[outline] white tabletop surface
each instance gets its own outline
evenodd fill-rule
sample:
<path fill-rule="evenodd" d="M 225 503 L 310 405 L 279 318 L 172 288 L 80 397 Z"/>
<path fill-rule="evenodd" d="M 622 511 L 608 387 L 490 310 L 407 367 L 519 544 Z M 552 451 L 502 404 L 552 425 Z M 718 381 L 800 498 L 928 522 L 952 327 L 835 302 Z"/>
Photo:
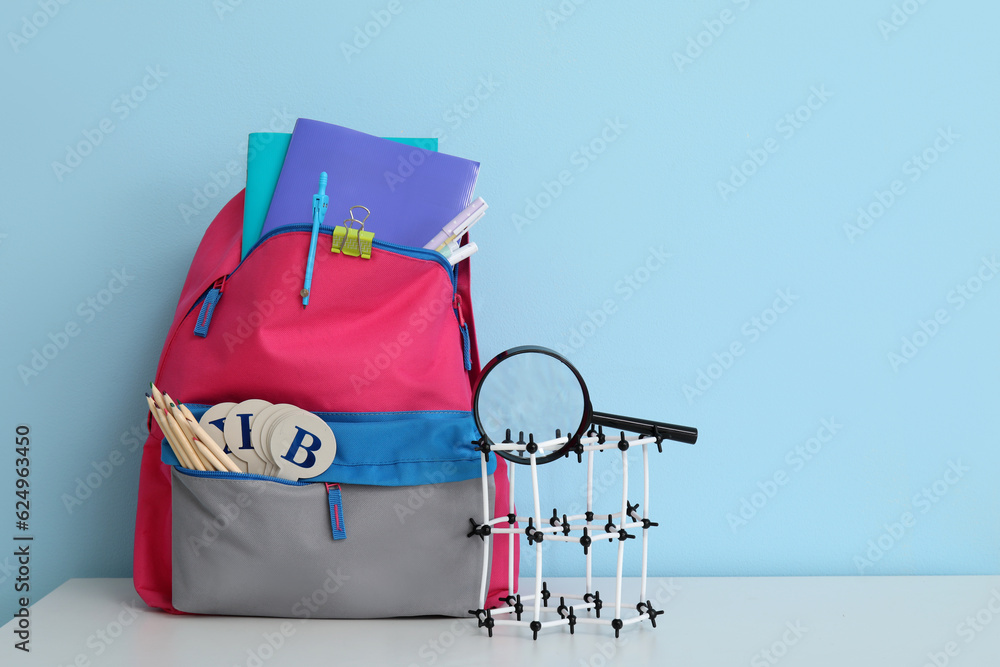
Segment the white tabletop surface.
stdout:
<path fill-rule="evenodd" d="M 506 667 L 535 664 L 599 667 L 612 664 L 642 665 L 859 666 L 995 667 L 1000 664 L 1000 576 L 914 577 L 675 578 L 650 580 L 649 593 L 655 607 L 665 609 L 654 630 L 648 623 L 627 627 L 617 642 L 610 627 L 578 626 L 574 637 L 563 628 L 548 630 L 533 642 L 528 632 L 509 627 L 497 628 L 492 639 L 470 619 L 427 618 L 358 621 L 179 616 L 146 608 L 135 593 L 130 579 L 72 579 L 31 607 L 31 654 L 14 650 L 14 621 L 3 626 L 0 665 L 99 665 L 141 667 L 164 665 L 242 667 L 349 665 L 494 665 Z M 579 580 L 549 580 L 552 590 L 578 590 Z M 613 591 L 613 581 L 601 580 L 599 590 Z M 268 647 L 267 636 L 279 648 Z"/>

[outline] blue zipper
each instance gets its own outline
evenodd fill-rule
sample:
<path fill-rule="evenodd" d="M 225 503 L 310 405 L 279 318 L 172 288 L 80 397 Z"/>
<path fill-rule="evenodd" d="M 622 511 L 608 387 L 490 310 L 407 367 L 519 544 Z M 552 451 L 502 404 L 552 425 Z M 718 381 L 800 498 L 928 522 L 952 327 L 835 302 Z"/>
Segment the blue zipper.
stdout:
<path fill-rule="evenodd" d="M 339 483 L 317 482 L 324 484 L 327 492 L 332 536 L 334 540 L 346 539 L 346 523 L 343 504 L 341 487 Z M 307 486 L 312 483 L 287 480 L 253 473 L 236 473 L 225 471 L 201 471 L 175 466 L 179 473 L 195 477 L 215 479 L 250 480 L 268 481 L 291 486 Z"/>
<path fill-rule="evenodd" d="M 197 477 L 220 479 L 249 480 L 269 481 L 292 486 L 306 486 L 310 483 L 289 480 L 252 473 L 236 473 L 225 471 L 201 471 L 175 466 L 178 472 L 192 476 Z"/>
<path fill-rule="evenodd" d="M 234 269 L 217 280 L 189 309 L 188 315 L 201 304 L 201 309 L 196 320 L 194 334 L 206 338 L 214 310 L 225 288 L 225 284 L 251 255 L 258 248 L 267 240 L 274 236 L 287 233 L 311 231 L 313 225 L 301 224 L 285 226 L 275 229 L 261 237 Z M 372 246 L 414 258 L 435 261 L 447 271 L 453 290 L 453 311 L 459 324 L 463 347 L 463 365 L 466 371 L 471 370 L 471 344 L 467 326 L 461 313 L 456 271 L 441 254 L 434 250 L 412 247 L 375 239 Z M 332 227 L 320 227 L 320 234 L 332 235 Z"/>
<path fill-rule="evenodd" d="M 454 289 L 457 289 L 457 279 L 454 273 L 453 268 L 444 256 L 434 250 L 402 245 L 374 238 L 373 247 L 391 250 L 407 256 L 435 261 L 441 265 L 448 273 Z M 231 276 L 264 241 L 274 236 L 286 233 L 305 231 L 311 232 L 312 224 L 300 224 L 280 227 L 269 232 L 260 238 L 229 276 Z M 320 226 L 320 234 L 332 235 L 333 228 Z"/>
<path fill-rule="evenodd" d="M 334 540 L 346 539 L 346 530 L 342 499 L 341 488 L 339 484 L 326 482 L 325 484 L 328 495 L 332 536 Z"/>
<path fill-rule="evenodd" d="M 437 251 L 401 245 L 389 242 L 373 239 L 373 247 L 391 250 L 401 254 L 416 258 L 435 261 L 445 268 L 453 285 L 453 292 L 457 290 L 457 279 L 449 262 Z M 216 280 L 216 284 L 204 292 L 189 309 L 188 314 L 201 304 L 212 291 L 216 289 L 219 282 L 228 280 L 263 242 L 271 237 L 285 233 L 304 231 L 311 231 L 311 225 L 302 224 L 285 226 L 271 231 L 259 239 L 257 243 L 249 250 L 247 254 L 231 272 Z M 320 234 L 332 235 L 332 227 L 320 227 Z"/>
<path fill-rule="evenodd" d="M 210 323 L 215 308 L 221 296 L 227 278 L 225 277 L 216 280 L 212 287 L 207 293 L 202 301 L 202 306 L 195 323 L 194 333 L 203 338 L 207 336 L 209 323 Z"/>

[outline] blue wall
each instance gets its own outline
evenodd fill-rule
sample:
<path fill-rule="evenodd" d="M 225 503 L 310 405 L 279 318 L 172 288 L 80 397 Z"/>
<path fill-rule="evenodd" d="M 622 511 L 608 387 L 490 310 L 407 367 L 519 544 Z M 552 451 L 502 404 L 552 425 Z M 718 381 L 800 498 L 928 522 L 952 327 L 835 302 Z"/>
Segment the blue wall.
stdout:
<path fill-rule="evenodd" d="M 997 4 L 984 2 L 759 2 L 755 0 L 630 4 L 405 2 L 324 3 L 202 2 L 67 4 L 47 19 L 34 1 L 18 0 L 2 8 L 3 127 L 0 280 L 5 317 L 0 402 L 8 446 L 18 422 L 31 425 L 35 595 L 74 577 L 130 575 L 143 400 L 190 257 L 213 214 L 242 187 L 243 171 L 225 183 L 227 161 L 242 167 L 248 131 L 290 131 L 296 116 L 315 118 L 386 136 L 442 136 L 441 150 L 482 161 L 479 192 L 492 208 L 475 234 L 474 293 L 483 356 L 526 342 L 565 349 L 587 378 L 598 409 L 699 426 L 698 446 L 673 445 L 653 457 L 653 513 L 661 523 L 650 550 L 653 574 L 700 575 L 996 573 L 1000 537 L 997 393 L 1000 367 L 997 202 Z M 562 462 L 542 471 L 552 498 L 578 492 L 584 469 Z M 9 445 L 0 463 L 5 535 L 13 531 L 13 454 Z M 51 338 L 66 344 L 36 376 L 18 372 Z M 84 500 L 67 506 L 81 479 L 99 468 L 111 473 Z M 581 573 L 575 549 L 554 565 L 553 574 Z M 9 562 L 0 558 L 4 614 L 11 610 Z M 67 145 L 95 144 L 88 155 L 67 162 Z M 620 490 L 603 485 L 598 501 L 613 508 Z M 612 574 L 610 553 L 597 557 L 600 573 Z M 205 206 L 186 220 L 182 206 Z"/>

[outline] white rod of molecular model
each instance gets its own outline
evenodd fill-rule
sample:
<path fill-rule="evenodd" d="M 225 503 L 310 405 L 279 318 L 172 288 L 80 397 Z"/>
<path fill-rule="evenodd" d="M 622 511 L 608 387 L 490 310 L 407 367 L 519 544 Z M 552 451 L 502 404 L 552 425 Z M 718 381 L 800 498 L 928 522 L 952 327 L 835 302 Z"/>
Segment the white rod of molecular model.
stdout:
<path fill-rule="evenodd" d="M 642 519 L 649 519 L 649 477 L 648 444 L 642 444 L 643 470 L 643 494 Z M 647 575 L 648 529 L 644 528 L 642 531 L 642 551 L 641 570 L 640 593 L 640 602 L 646 601 Z"/>
<path fill-rule="evenodd" d="M 601 451 L 618 449 L 618 440 L 612 441 L 606 441 L 600 445 L 598 436 L 589 436 L 580 439 L 580 443 L 584 445 L 583 451 Z M 566 437 L 535 443 L 538 453 L 545 454 L 551 453 L 566 443 L 568 439 Z M 527 452 L 528 444 L 505 443 L 503 444 L 495 444 L 490 446 L 491 451 Z M 631 445 L 637 446 L 649 442 L 655 442 L 655 438 L 650 436 L 626 436 L 625 440 Z"/>
<path fill-rule="evenodd" d="M 482 574 L 479 609 L 486 609 L 486 598 L 489 568 L 489 560 L 492 535 L 487 535 L 483 540 L 484 549 Z M 483 503 L 483 523 L 487 524 L 491 518 L 489 506 L 489 493 L 487 459 L 488 454 L 484 452 L 481 457 L 481 471 Z"/>
<path fill-rule="evenodd" d="M 593 473 L 594 451 L 587 452 L 587 467 L 586 516 L 592 516 L 593 506 Z M 586 593 L 592 593 L 592 552 L 588 548 L 586 556 Z M 592 533 L 591 525 L 591 521 L 587 520 L 586 525 L 588 534 Z"/>
<path fill-rule="evenodd" d="M 561 534 L 543 534 L 544 541 L 558 541 L 579 544 L 580 541 L 578 537 L 565 536 Z M 610 533 L 605 533 L 598 531 L 592 538 L 593 542 L 596 543 L 601 541 L 612 542 L 619 539 L 619 535 L 617 531 Z M 508 534 L 512 532 L 515 536 L 520 535 L 522 531 L 503 529 L 494 529 L 493 534 Z M 616 527 L 626 530 L 636 528 L 641 528 L 641 523 L 637 522 Z"/>
<path fill-rule="evenodd" d="M 616 580 L 615 619 L 621 619 L 622 577 L 623 579 L 623 563 L 625 540 L 619 538 Z M 622 452 L 622 516 L 627 517 L 628 468 L 627 449 Z M 624 517 L 621 523 L 625 523 Z"/>
<path fill-rule="evenodd" d="M 559 521 L 556 526 L 550 526 L 548 522 L 537 530 L 544 532 L 549 532 L 556 533 L 561 532 L 563 521 Z M 497 526 L 508 523 L 507 516 L 505 515 L 498 517 L 494 517 L 487 523 L 492 526 Z M 586 514 L 579 514 L 566 517 L 571 526 L 574 521 L 585 521 Z M 620 511 L 606 515 L 616 519 L 622 518 Z M 515 521 L 520 522 L 526 521 L 530 517 L 520 516 L 516 516 Z M 585 526 L 581 525 L 573 526 L 573 530 L 581 530 Z M 632 520 L 638 525 L 642 525 L 641 518 Z M 624 519 L 631 519 L 631 514 Z M 498 530 L 503 530 L 503 528 L 498 528 Z M 604 514 L 599 515 L 603 518 Z"/>
<path fill-rule="evenodd" d="M 514 571 L 514 545 L 515 535 L 509 534 L 508 538 L 508 595 L 513 597 L 515 588 Z M 514 499 L 515 485 L 515 471 L 516 465 L 507 465 L 509 477 L 509 515 L 515 515 L 515 503 Z M 516 526 L 512 523 L 508 523 L 508 528 L 513 530 Z"/>
<path fill-rule="evenodd" d="M 540 542 L 535 544 L 536 564 L 536 572 L 534 585 L 533 618 L 535 622 L 540 620 L 541 589 L 542 579 L 542 551 Z M 536 455 L 533 451 L 530 455 L 530 463 L 532 482 L 532 486 L 534 505 L 534 525 L 537 527 L 541 525 L 541 518 Z"/>

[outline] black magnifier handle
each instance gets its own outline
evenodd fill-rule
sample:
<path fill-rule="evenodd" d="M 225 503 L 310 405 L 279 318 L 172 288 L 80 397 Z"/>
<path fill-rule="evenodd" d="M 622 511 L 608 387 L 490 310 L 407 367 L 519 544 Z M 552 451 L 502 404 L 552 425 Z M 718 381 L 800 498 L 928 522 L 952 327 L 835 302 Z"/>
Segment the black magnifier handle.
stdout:
<path fill-rule="evenodd" d="M 591 420 L 593 424 L 616 430 L 623 430 L 650 436 L 658 435 L 671 440 L 695 445 L 699 433 L 696 428 L 648 420 L 643 420 L 606 413 L 593 412 Z"/>

